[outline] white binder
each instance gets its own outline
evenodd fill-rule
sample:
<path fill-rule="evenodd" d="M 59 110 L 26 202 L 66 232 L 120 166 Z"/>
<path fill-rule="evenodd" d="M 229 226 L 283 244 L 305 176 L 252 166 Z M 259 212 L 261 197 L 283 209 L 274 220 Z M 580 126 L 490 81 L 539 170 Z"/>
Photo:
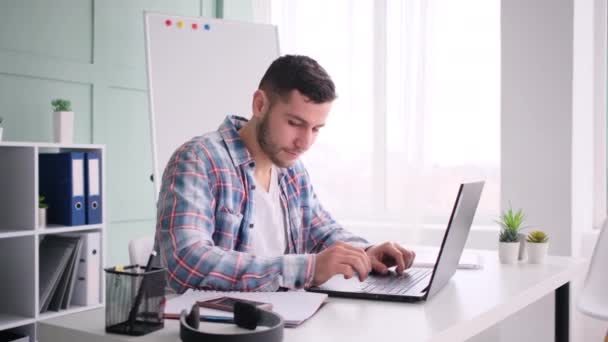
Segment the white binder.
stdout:
<path fill-rule="evenodd" d="M 101 232 L 82 233 L 82 240 L 83 242 L 80 256 L 77 279 L 72 299 L 72 305 L 94 305 L 100 303 L 101 253 Z"/>

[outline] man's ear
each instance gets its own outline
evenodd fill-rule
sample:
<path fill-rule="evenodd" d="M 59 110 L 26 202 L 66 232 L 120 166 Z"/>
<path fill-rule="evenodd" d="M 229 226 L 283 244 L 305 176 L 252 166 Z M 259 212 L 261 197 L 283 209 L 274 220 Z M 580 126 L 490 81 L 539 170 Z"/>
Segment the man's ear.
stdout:
<path fill-rule="evenodd" d="M 261 119 L 263 115 L 268 111 L 270 104 L 269 98 L 263 90 L 259 89 L 255 91 L 253 97 L 252 106 L 252 110 L 253 116 Z"/>

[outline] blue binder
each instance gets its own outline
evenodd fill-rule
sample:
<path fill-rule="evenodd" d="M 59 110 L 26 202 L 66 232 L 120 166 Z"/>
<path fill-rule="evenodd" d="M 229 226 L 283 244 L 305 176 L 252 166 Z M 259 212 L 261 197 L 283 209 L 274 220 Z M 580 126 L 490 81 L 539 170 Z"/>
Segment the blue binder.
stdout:
<path fill-rule="evenodd" d="M 85 155 L 85 180 L 86 214 L 86 224 L 98 224 L 102 222 L 101 185 L 101 163 L 100 154 L 97 152 L 87 152 Z"/>
<path fill-rule="evenodd" d="M 86 221 L 85 209 L 84 178 L 84 152 L 65 152 L 61 153 L 39 154 L 39 193 L 46 197 L 49 206 L 48 213 L 48 222 L 52 224 L 57 224 L 69 226 L 80 225 L 84 225 Z"/>

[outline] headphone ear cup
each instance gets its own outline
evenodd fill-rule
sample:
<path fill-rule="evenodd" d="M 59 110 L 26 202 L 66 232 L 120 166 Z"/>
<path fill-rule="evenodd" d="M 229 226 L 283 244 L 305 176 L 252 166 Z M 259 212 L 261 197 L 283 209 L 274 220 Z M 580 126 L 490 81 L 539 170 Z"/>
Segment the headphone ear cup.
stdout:
<path fill-rule="evenodd" d="M 260 319 L 260 313 L 258 308 L 251 304 L 242 302 L 236 302 L 234 306 L 234 320 L 237 326 L 251 330 L 256 329 Z"/>
<path fill-rule="evenodd" d="M 200 322 L 200 314 L 198 304 L 194 304 L 191 309 L 186 319 L 186 323 L 191 327 L 194 329 L 198 330 Z"/>

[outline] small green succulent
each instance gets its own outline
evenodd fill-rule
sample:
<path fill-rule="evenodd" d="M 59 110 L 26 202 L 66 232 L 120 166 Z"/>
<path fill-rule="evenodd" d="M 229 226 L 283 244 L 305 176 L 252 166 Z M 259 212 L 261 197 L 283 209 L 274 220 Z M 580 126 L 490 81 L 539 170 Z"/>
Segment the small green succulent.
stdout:
<path fill-rule="evenodd" d="M 529 233 L 526 240 L 531 243 L 544 243 L 548 241 L 548 237 L 543 231 L 537 230 Z"/>
<path fill-rule="evenodd" d="M 54 99 L 51 103 L 53 107 L 53 111 L 56 112 L 70 112 L 72 111 L 71 107 L 71 103 L 69 100 L 63 99 Z"/>
<path fill-rule="evenodd" d="M 499 240 L 501 242 L 518 242 L 519 240 L 518 236 L 518 232 L 513 230 L 507 229 L 502 229 L 500 233 Z"/>
<path fill-rule="evenodd" d="M 520 230 L 524 227 L 523 224 L 525 220 L 525 215 L 522 209 L 515 211 L 511 208 L 502 213 L 499 218 L 496 222 L 501 226 L 501 230 L 499 238 L 499 242 L 519 242 L 518 234 Z"/>
<path fill-rule="evenodd" d="M 48 204 L 44 202 L 46 198 L 45 197 L 45 196 L 40 195 L 39 197 L 39 201 L 38 206 L 40 209 L 44 209 L 48 208 Z"/>

